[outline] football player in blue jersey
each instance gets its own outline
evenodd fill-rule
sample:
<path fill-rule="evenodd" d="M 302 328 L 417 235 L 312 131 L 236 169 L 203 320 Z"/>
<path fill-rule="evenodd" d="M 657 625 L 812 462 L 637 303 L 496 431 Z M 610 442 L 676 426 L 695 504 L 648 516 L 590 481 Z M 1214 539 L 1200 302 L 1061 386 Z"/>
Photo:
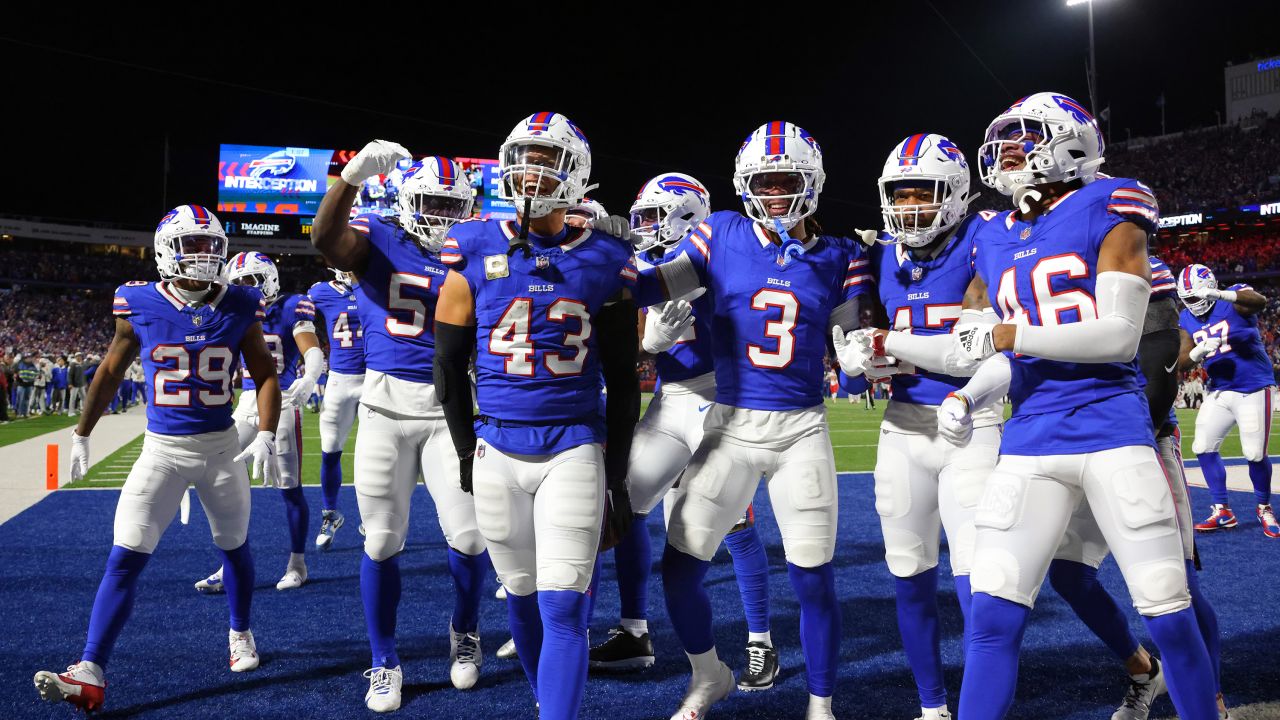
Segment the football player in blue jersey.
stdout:
<path fill-rule="evenodd" d="M 335 280 L 314 284 L 307 294 L 324 320 L 329 339 L 328 378 L 325 386 L 319 423 L 321 447 L 322 524 L 314 543 L 321 550 L 331 549 L 335 532 L 344 525 L 344 517 L 337 507 L 337 500 L 342 484 L 342 453 L 355 420 L 365 373 L 363 328 L 360 322 L 355 291 L 357 281 L 353 273 L 334 270 Z"/>
<path fill-rule="evenodd" d="M 625 536 L 632 509 L 625 488 L 628 456 L 639 409 L 636 312 L 627 290 L 636 277 L 633 248 L 609 232 L 566 225 L 566 211 L 581 201 L 591 172 L 591 152 L 584 134 L 564 115 L 541 111 L 518 123 L 500 149 L 501 196 L 517 205 L 518 221 L 472 221 L 452 227 L 445 248 L 450 267 L 434 318 L 438 354 L 434 373 L 462 469 L 463 488 L 474 489 L 480 528 L 507 594 L 508 615 L 515 645 L 544 720 L 577 718 L 588 670 L 588 596 L 606 511 L 611 539 Z M 467 369 L 474 352 L 480 423 L 475 426 Z M 608 398 L 603 418 L 599 409 L 602 374 Z"/>
<path fill-rule="evenodd" d="M 1248 463 L 1248 473 L 1254 488 L 1257 518 L 1266 537 L 1280 538 L 1280 528 L 1270 504 L 1272 465 L 1268 452 L 1275 378 L 1273 368 L 1259 331 L 1257 313 L 1265 309 L 1268 300 L 1247 284 L 1236 284 L 1222 291 L 1211 270 L 1201 264 L 1184 267 L 1177 279 L 1177 292 L 1185 307 L 1180 316 L 1182 352 L 1178 363 L 1184 372 L 1202 363 L 1208 375 L 1206 398 L 1197 415 L 1193 446 L 1213 499 L 1210 516 L 1194 528 L 1203 532 L 1237 526 L 1238 520 L 1228 504 L 1226 472 L 1219 453 L 1221 444 L 1234 424 L 1239 427 L 1242 451 Z"/>
<path fill-rule="evenodd" d="M 343 169 L 342 179 L 326 193 L 317 215 L 311 241 L 333 267 L 357 274 L 356 304 L 365 344 L 365 373 L 354 460 L 354 484 L 365 534 L 360 583 L 372 655 L 366 704 L 372 711 L 387 712 L 400 707 L 403 676 L 395 641 L 397 614 L 401 591 L 399 556 L 406 543 L 411 499 L 419 475 L 424 478 L 449 548 L 447 562 L 457 591 L 450 626 L 450 678 L 456 689 L 470 689 L 478 680 L 483 659 L 478 628 L 478 610 L 489 563 L 477 524 L 474 499 L 460 487 L 459 467 L 432 374 L 439 341 L 433 330 L 433 317 L 447 268 L 442 250 L 448 228 L 470 215 L 473 198 L 458 165 L 448 157 L 430 156 L 408 167 L 399 195 L 400 211 L 397 216 L 361 215 L 348 222 L 350 208 L 363 181 L 387 172 L 410 153 L 396 143 L 374 140 Z"/>
<path fill-rule="evenodd" d="M 636 429 L 629 466 L 628 487 L 636 517 L 628 534 L 614 550 L 622 612 L 619 626 L 610 632 L 609 640 L 591 650 L 590 667 L 613 670 L 648 667 L 656 660 L 647 625 L 647 590 L 652 562 L 647 516 L 665 495 L 665 508 L 670 509 L 679 490 L 672 488 L 702 441 L 703 419 L 716 397 L 710 338 L 711 297 L 701 287 L 688 297 L 649 308 L 642 316 L 641 351 L 654 358 L 660 388 Z M 631 208 L 631 229 L 636 240 L 637 264 L 642 270 L 674 256 L 670 252 L 710 214 L 709 194 L 701 182 L 685 174 L 670 172 L 655 176 L 644 185 Z M 732 556 L 747 620 L 747 667 L 737 680 L 742 690 L 763 690 L 772 687 L 779 667 L 770 632 L 768 593 L 768 558 L 754 523 L 754 514 L 750 508 L 724 540 Z"/>
<path fill-rule="evenodd" d="M 965 293 L 976 272 L 976 232 L 991 214 L 967 216 L 967 207 L 971 200 L 969 166 L 957 145 L 941 135 L 918 133 L 907 137 L 891 151 L 878 182 L 885 233 L 870 249 L 870 269 L 893 331 L 865 330 L 833 338 L 842 370 L 875 380 L 891 376 L 892 393 L 881 428 L 875 472 L 876 508 L 880 518 L 887 565 L 895 580 L 899 632 L 917 685 L 924 720 L 949 718 L 940 648 L 937 588 L 940 530 L 946 528 L 951 568 L 963 617 L 968 618 L 975 510 L 984 484 L 996 464 L 1004 410 L 998 402 L 974 411 L 972 435 L 957 448 L 938 432 L 937 407 L 975 371 L 978 365 L 956 351 L 949 333 L 960 318 Z M 874 352 L 876 335 L 883 337 L 883 355 L 898 361 L 889 365 Z"/>
<path fill-rule="evenodd" d="M 733 181 L 747 212 L 716 211 L 676 247 L 674 258 L 644 272 L 636 290 L 641 306 L 683 297 L 699 287 L 706 287 L 713 309 L 710 319 L 716 388 L 714 405 L 708 409 L 703 439 L 681 481 L 682 491 L 673 503 L 663 559 L 664 590 L 671 621 L 694 669 L 688 690 L 672 718 L 699 718 L 734 689 L 733 673 L 717 656 L 713 638 L 711 606 L 703 584 L 711 557 L 748 506 L 763 474 L 782 536 L 789 576 L 800 603 L 800 631 L 807 672 L 809 720 L 831 719 L 840 634 L 840 619 L 832 564 L 838 511 L 834 458 L 822 398 L 823 363 L 834 328 L 856 328 L 859 321 L 859 297 L 871 284 L 861 244 L 822 233 L 813 218 L 825 178 L 820 147 L 811 135 L 794 124 L 777 121 L 759 127 L 739 146 Z"/>
<path fill-rule="evenodd" d="M 1014 199 L 1015 210 L 1001 214 L 979 229 L 978 274 L 966 295 L 965 310 L 998 313 L 1002 324 L 960 321 L 955 335 L 959 351 L 984 363 L 965 388 L 948 396 L 939 409 L 939 423 L 962 436 L 971 410 L 1009 391 L 1015 413 L 1006 424 L 999 464 L 988 480 L 974 520 L 977 527 L 971 583 L 974 592 L 959 715 L 969 720 L 1005 717 L 1016 687 L 1019 644 L 1039 587 L 1079 505 L 1084 501 L 1125 577 L 1135 605 L 1162 654 L 1162 667 L 1171 696 L 1181 718 L 1217 719 L 1212 664 L 1192 611 L 1175 502 L 1154 443 L 1155 436 L 1135 361 L 1151 290 L 1146 238 L 1157 227 L 1158 209 L 1149 189 L 1134 180 L 1098 177 L 1097 168 L 1103 161 L 1103 141 L 1095 120 L 1074 100 L 1058 93 L 1038 93 L 1017 101 L 991 123 L 979 155 L 983 182 Z"/>
<path fill-rule="evenodd" d="M 72 436 L 71 479 L 78 482 L 89 469 L 89 436 L 115 393 L 134 356 L 141 350 L 146 375 L 147 427 L 142 451 L 124 484 L 116 510 L 113 546 L 92 609 L 87 640 L 80 661 L 62 673 L 39 671 L 33 679 L 42 699 L 68 702 L 89 712 L 104 703 L 105 671 L 112 649 L 133 608 L 139 577 L 190 484 L 194 485 L 204 505 L 214 540 L 229 571 L 226 582 L 230 615 L 230 670 L 237 673 L 258 668 L 259 660 L 249 623 L 254 571 L 247 536 L 250 508 L 249 480 L 243 460 L 250 459 L 255 477 L 271 478 L 275 472 L 274 437 L 281 399 L 275 366 L 263 337 L 261 293 L 255 289 L 220 285 L 228 241 L 215 215 L 199 205 L 183 205 L 166 214 L 157 228 L 153 247 L 162 282 L 131 281 L 117 289 L 114 300 L 115 336 L 89 390 L 85 410 Z M 241 451 L 232 420 L 232 380 L 239 353 L 249 374 L 260 384 L 257 435 L 247 448 Z"/>
<path fill-rule="evenodd" d="M 307 579 L 305 552 L 309 519 L 309 509 L 301 484 L 302 432 L 301 411 L 324 367 L 324 359 L 315 330 L 315 307 L 305 295 L 293 294 L 281 300 L 279 272 L 272 260 L 261 252 L 240 252 L 232 257 L 224 271 L 226 284 L 258 287 L 267 309 L 262 323 L 264 337 L 274 360 L 282 392 L 282 407 L 277 432 L 275 485 L 282 490 L 290 544 L 290 554 L 285 571 L 276 586 L 279 591 L 300 587 Z M 251 377 L 243 377 L 241 394 L 233 416 L 242 447 L 250 442 L 257 423 L 256 386 Z M 223 568 L 194 584 L 199 592 L 214 593 L 223 591 Z M 303 374 L 297 373 L 300 363 L 304 368 Z"/>

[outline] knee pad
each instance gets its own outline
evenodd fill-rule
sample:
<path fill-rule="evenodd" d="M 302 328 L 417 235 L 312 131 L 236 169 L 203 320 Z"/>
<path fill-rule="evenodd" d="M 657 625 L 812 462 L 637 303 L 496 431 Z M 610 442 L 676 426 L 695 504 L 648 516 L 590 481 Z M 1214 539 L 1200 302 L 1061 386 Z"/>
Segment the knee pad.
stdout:
<path fill-rule="evenodd" d="M 1193 444 L 1192 449 L 1194 454 L 1199 455 L 1207 453 L 1214 453 L 1218 452 L 1224 439 L 1223 437 L 1213 438 L 1208 433 L 1202 435 L 1198 431 L 1193 439 Z"/>
<path fill-rule="evenodd" d="M 712 529 L 704 527 L 692 527 L 685 524 L 678 516 L 672 516 L 667 530 L 668 536 L 668 543 L 678 551 L 704 561 L 711 561 L 723 538 Z"/>
<path fill-rule="evenodd" d="M 139 525 L 131 524 L 126 527 L 115 527 L 112 545 L 120 546 L 132 551 L 147 554 L 153 553 L 159 541 L 160 532 L 150 531 Z M 215 534 L 215 543 L 218 538 Z M 218 547 L 223 547 L 220 542 Z"/>
<path fill-rule="evenodd" d="M 478 555 L 486 550 L 486 544 L 484 538 L 477 527 L 473 527 L 462 532 L 454 534 L 447 540 L 450 547 L 463 554 L 472 556 Z"/>
<path fill-rule="evenodd" d="M 365 553 L 374 561 L 382 562 L 394 556 L 402 551 L 405 545 L 405 538 L 403 534 L 390 530 L 372 528 L 366 520 L 365 526 L 366 532 L 364 543 Z"/>
<path fill-rule="evenodd" d="M 1126 571 L 1126 582 L 1132 598 L 1134 606 L 1140 614 L 1151 617 L 1176 612 L 1190 607 L 1190 597 L 1187 584 L 1185 563 L 1179 558 L 1140 563 L 1130 566 Z"/>
<path fill-rule="evenodd" d="M 920 536 L 913 532 L 902 528 L 882 527 L 885 546 L 885 559 L 891 574 L 900 578 L 912 577 L 937 566 L 937 547 L 933 548 L 931 554 Z"/>
<path fill-rule="evenodd" d="M 247 540 L 247 522 L 242 530 L 230 532 L 215 532 L 212 537 L 215 545 L 220 549 L 226 551 L 234 550 L 244 544 Z"/>
<path fill-rule="evenodd" d="M 980 592 L 1024 605 L 1032 606 L 1039 587 L 1033 589 L 1029 597 L 1018 588 L 1022 578 L 1019 561 L 1014 554 L 1002 549 L 994 548 L 986 548 L 975 554 L 970 580 L 972 591 L 976 593 Z"/>
<path fill-rule="evenodd" d="M 805 539 L 789 541 L 784 537 L 784 549 L 787 562 L 802 568 L 816 568 L 829 562 L 833 559 L 834 549 L 834 542 L 829 543 L 814 539 Z"/>
<path fill-rule="evenodd" d="M 912 503 L 910 481 L 910 460 L 896 448 L 889 447 L 881 442 L 874 474 L 875 510 L 883 518 L 901 518 L 909 513 Z"/>
<path fill-rule="evenodd" d="M 593 556 L 584 562 L 578 563 L 563 561 L 555 561 L 544 566 L 539 566 L 536 586 L 537 590 L 586 592 L 590 584 L 595 562 Z"/>
<path fill-rule="evenodd" d="M 521 571 L 499 575 L 499 581 L 509 594 L 522 597 L 527 597 L 536 591 L 537 587 L 533 575 L 527 572 Z"/>

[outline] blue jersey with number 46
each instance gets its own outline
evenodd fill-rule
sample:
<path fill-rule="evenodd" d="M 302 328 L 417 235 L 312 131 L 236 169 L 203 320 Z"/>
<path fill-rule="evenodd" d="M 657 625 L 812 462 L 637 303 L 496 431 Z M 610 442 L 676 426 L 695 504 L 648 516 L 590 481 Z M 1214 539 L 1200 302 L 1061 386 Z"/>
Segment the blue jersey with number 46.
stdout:
<path fill-rule="evenodd" d="M 1205 317 L 1198 317 L 1185 307 L 1180 314 L 1180 325 L 1192 338 L 1193 343 L 1198 344 L 1214 336 L 1223 340 L 1215 352 L 1207 354 L 1202 363 L 1208 376 L 1207 389 L 1211 391 L 1225 390 L 1243 393 L 1250 393 L 1276 384 L 1274 372 L 1259 331 L 1257 316 L 1240 314 L 1232 303 L 1218 299 Z M 1248 284 L 1234 284 L 1229 290 L 1253 289 Z"/>

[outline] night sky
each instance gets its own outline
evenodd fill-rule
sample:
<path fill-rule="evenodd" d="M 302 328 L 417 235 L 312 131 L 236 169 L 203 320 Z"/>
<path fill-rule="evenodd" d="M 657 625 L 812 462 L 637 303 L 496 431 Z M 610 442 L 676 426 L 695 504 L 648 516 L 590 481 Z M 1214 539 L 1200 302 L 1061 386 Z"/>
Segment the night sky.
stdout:
<path fill-rule="evenodd" d="M 592 142 L 594 197 L 622 214 L 642 183 L 660 171 L 685 171 L 709 184 L 714 208 L 740 208 L 730 186 L 734 153 L 748 132 L 768 120 L 787 119 L 809 130 L 823 147 L 828 180 L 817 217 L 832 231 L 879 223 L 874 181 L 893 144 L 913 132 L 940 132 L 952 138 L 972 160 L 988 121 L 1019 97 L 1042 89 L 1066 93 L 1086 104 L 1087 10 L 1058 0 L 932 1 L 823 17 L 794 2 L 697 16 L 682 9 L 693 3 L 608 4 L 609 12 L 551 9 L 500 10 L 496 4 L 469 3 L 473 17 L 444 17 L 432 2 L 415 12 L 350 2 L 342 13 L 316 14 L 319 4 L 301 5 L 293 13 L 205 15 L 56 12 L 39 19 L 14 18 L 0 27 L 0 67 L 4 68 L 4 161 L 0 213 L 104 221 L 150 229 L 167 207 L 190 201 L 215 207 L 218 143 L 357 149 L 374 137 L 398 140 L 417 153 L 496 158 L 498 145 L 516 122 L 535 111 L 555 110 L 571 117 Z M 1280 53 L 1280 2 L 1095 0 L 1100 106 L 1112 108 L 1111 140 L 1160 132 L 1159 96 L 1164 93 L 1169 131 L 1211 124 L 1223 106 L 1223 65 Z M 167 134 L 171 152 L 166 194 L 163 147 Z"/>

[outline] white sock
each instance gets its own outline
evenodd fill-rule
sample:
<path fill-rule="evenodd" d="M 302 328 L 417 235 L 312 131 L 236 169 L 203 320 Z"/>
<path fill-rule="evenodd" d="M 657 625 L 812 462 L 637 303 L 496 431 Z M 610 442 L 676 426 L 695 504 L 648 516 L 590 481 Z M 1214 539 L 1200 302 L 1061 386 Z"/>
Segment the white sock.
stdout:
<path fill-rule="evenodd" d="M 771 631 L 766 631 L 762 633 L 749 632 L 749 642 L 760 642 L 772 648 L 771 635 Z"/>
<path fill-rule="evenodd" d="M 649 632 L 647 620 L 643 619 L 636 619 L 622 618 L 620 624 L 623 629 L 634 637 L 638 638 Z"/>
<path fill-rule="evenodd" d="M 692 668 L 694 681 L 714 677 L 720 667 L 720 662 L 715 647 L 701 654 L 692 654 L 686 653 L 690 661 Z"/>
<path fill-rule="evenodd" d="M 822 697 L 810 694 L 809 697 L 809 712 L 820 711 L 830 713 L 832 709 L 832 697 Z"/>
<path fill-rule="evenodd" d="M 305 569 L 306 566 L 304 553 L 292 553 L 291 551 L 287 569 Z"/>

